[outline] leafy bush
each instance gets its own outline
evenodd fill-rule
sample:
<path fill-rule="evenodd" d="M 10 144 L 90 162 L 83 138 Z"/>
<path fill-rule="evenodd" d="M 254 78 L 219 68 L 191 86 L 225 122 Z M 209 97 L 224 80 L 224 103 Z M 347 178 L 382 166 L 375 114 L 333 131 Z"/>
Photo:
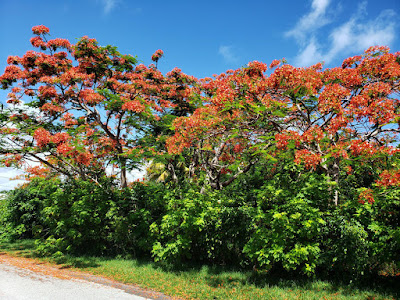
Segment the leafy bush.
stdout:
<path fill-rule="evenodd" d="M 338 275 L 344 279 L 353 279 L 364 274 L 368 266 L 370 254 L 368 239 L 368 234 L 363 225 L 355 219 L 351 219 L 344 216 L 342 211 L 336 209 L 331 216 L 327 217 L 327 222 L 325 228 L 324 240 L 321 258 L 321 267 L 333 275 Z"/>
<path fill-rule="evenodd" d="M 308 275 L 313 274 L 318 264 L 321 253 L 322 229 L 325 223 L 324 212 L 329 206 L 330 188 L 326 177 L 317 173 L 304 173 L 302 168 L 288 162 L 281 165 L 274 175 L 258 190 L 256 207 L 254 211 L 253 228 L 249 241 L 245 246 L 244 251 L 251 261 L 255 268 L 261 270 L 282 269 L 302 272 Z"/>
<path fill-rule="evenodd" d="M 345 280 L 353 280 L 369 274 L 375 274 L 388 266 L 400 261 L 400 189 L 396 188 L 384 189 L 375 188 L 374 199 L 373 203 L 363 202 L 359 203 L 358 198 L 348 198 L 341 202 L 343 203 L 329 212 L 325 215 L 326 224 L 323 229 L 323 245 L 321 259 L 321 268 L 330 274 Z M 396 267 L 400 269 L 400 264 Z"/>
<path fill-rule="evenodd" d="M 53 194 L 57 189 L 60 182 L 59 180 L 45 180 L 40 178 L 36 178 L 27 185 L 11 191 L 7 193 L 3 210 L 4 225 L 6 229 L 4 233 L 9 239 L 32 238 L 36 237 L 40 234 L 46 234 L 49 228 L 45 225 L 45 221 L 42 212 L 44 203 L 48 198 L 48 196 Z"/>
<path fill-rule="evenodd" d="M 256 215 L 253 224 L 255 229 L 249 241 L 245 246 L 244 251 L 254 264 L 256 269 L 265 269 L 269 270 L 275 267 L 282 267 L 287 270 L 300 270 L 309 275 L 315 271 L 321 253 L 321 228 L 324 223 L 321 212 L 317 209 L 310 206 L 304 198 L 295 198 L 279 205 L 274 205 L 266 210 L 263 208 L 264 204 L 268 199 L 260 195 L 260 200 Z M 275 193 L 280 193 L 278 189 Z"/>
<path fill-rule="evenodd" d="M 49 233 L 44 245 L 49 245 L 49 250 L 57 250 L 69 252 L 88 253 L 101 253 L 105 252 L 109 245 L 107 241 L 108 232 L 110 228 L 110 221 L 107 215 L 114 198 L 114 194 L 110 184 L 102 181 L 102 187 L 89 181 L 77 180 L 70 180 L 63 183 L 62 187 L 50 194 L 44 202 L 42 211 L 45 223 L 49 228 Z"/>
<path fill-rule="evenodd" d="M 7 211 L 8 203 L 8 199 L 7 194 L 3 192 L 3 193 L 0 194 L 0 242 L 2 239 L 6 239 L 10 236 L 8 234 L 11 230 L 10 225 L 8 221 L 8 215 Z"/>
<path fill-rule="evenodd" d="M 125 254 L 136 255 L 150 255 L 154 239 L 150 231 L 150 225 L 155 222 L 159 221 L 165 212 L 164 195 L 165 187 L 162 185 L 150 183 L 146 184 L 137 183 L 131 189 L 127 189 L 117 192 L 114 198 L 106 217 L 110 218 L 110 241 L 116 252 Z"/>
<path fill-rule="evenodd" d="M 155 261 L 171 263 L 194 262 L 248 266 L 253 266 L 258 270 L 288 270 L 312 275 L 318 271 L 339 278 L 354 279 L 370 273 L 398 272 L 400 257 L 400 189 L 370 187 L 374 189 L 375 203 L 359 203 L 357 196 L 358 185 L 352 184 L 353 179 L 338 187 L 341 197 L 340 206 L 331 205 L 332 185 L 323 174 L 306 172 L 294 164 L 287 163 L 279 166 L 272 177 L 262 169 L 248 174 L 224 190 L 208 190 L 203 194 L 187 185 L 148 183 L 137 183 L 127 189 L 119 189 L 111 179 L 104 178 L 99 184 L 81 180 L 56 180 L 36 179 L 23 187 L 7 193 L 7 197 L 0 205 L 1 236 L 11 238 L 35 238 L 38 252 L 61 257 L 66 253 L 91 254 L 97 255 L 121 254 L 135 256 L 152 255 Z"/>
<path fill-rule="evenodd" d="M 191 190 L 181 196 L 176 193 L 166 193 L 165 198 L 167 209 L 159 224 L 155 223 L 151 224 L 151 230 L 155 240 L 152 251 L 155 260 L 169 262 L 199 261 L 203 262 L 239 264 L 242 250 L 247 238 L 251 219 L 249 208 L 239 200 L 226 197 L 222 192 L 215 191 L 204 194 Z"/>

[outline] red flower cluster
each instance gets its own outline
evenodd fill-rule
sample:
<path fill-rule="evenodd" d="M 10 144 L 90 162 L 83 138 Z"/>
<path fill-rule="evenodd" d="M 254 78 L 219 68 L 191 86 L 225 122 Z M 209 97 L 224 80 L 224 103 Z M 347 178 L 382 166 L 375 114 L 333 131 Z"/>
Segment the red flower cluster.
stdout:
<path fill-rule="evenodd" d="M 266 64 L 258 61 L 251 61 L 253 62 L 249 62 L 247 68 L 248 70 L 252 70 L 254 72 L 259 72 L 263 73 L 266 72 L 268 68 Z"/>
<path fill-rule="evenodd" d="M 269 67 L 271 69 L 272 69 L 280 65 L 281 63 L 281 61 L 276 59 L 272 61 Z"/>
<path fill-rule="evenodd" d="M 58 48 L 64 48 L 70 50 L 71 50 L 71 46 L 70 42 L 66 39 L 57 38 L 55 39 L 49 40 L 47 43 L 47 47 L 51 48 L 51 49 L 55 50 Z"/>
<path fill-rule="evenodd" d="M 61 119 L 60 117 L 60 120 L 65 122 L 64 123 L 65 128 L 71 128 L 73 126 L 78 124 L 78 121 L 75 119 L 74 119 L 72 114 L 70 113 L 65 113 Z"/>
<path fill-rule="evenodd" d="M 233 149 L 234 153 L 239 153 L 243 151 L 244 147 L 245 146 L 239 143 L 238 143 L 234 145 Z"/>
<path fill-rule="evenodd" d="M 8 93 L 7 96 L 8 98 L 6 102 L 9 104 L 19 104 L 21 102 L 17 97 L 15 93 Z"/>
<path fill-rule="evenodd" d="M 327 129 L 328 133 L 333 134 L 337 133 L 340 130 L 344 128 L 349 124 L 349 120 L 344 117 L 344 116 L 339 114 L 331 120 L 329 124 Z"/>
<path fill-rule="evenodd" d="M 64 143 L 71 139 L 71 137 L 68 133 L 64 132 L 60 133 L 56 133 L 56 134 L 52 136 L 51 141 L 56 144 Z"/>
<path fill-rule="evenodd" d="M 140 113 L 145 111 L 145 105 L 143 104 L 138 100 L 132 100 L 134 101 L 130 101 L 124 104 L 123 103 L 122 109 L 125 110 L 134 111 L 132 112 Z"/>
<path fill-rule="evenodd" d="M 57 148 L 57 153 L 61 154 L 65 156 L 70 156 L 75 149 L 75 148 L 68 143 L 61 143 Z"/>
<path fill-rule="evenodd" d="M 42 148 L 48 144 L 51 140 L 51 135 L 48 131 L 43 128 L 39 128 L 35 130 L 34 134 L 34 138 L 36 141 L 39 148 Z"/>
<path fill-rule="evenodd" d="M 322 160 L 321 155 L 314 153 L 311 152 L 305 149 L 301 150 L 296 151 L 295 156 L 295 163 L 298 164 L 304 163 L 304 165 L 306 169 L 310 169 L 314 168 L 318 165 L 320 164 L 321 160 Z"/>
<path fill-rule="evenodd" d="M 45 168 L 38 166 L 34 166 L 32 167 L 28 167 L 24 170 L 28 173 L 34 175 L 34 177 L 46 177 L 50 172 L 51 171 L 47 168 Z M 27 179 L 31 178 L 30 177 L 28 174 Z"/>
<path fill-rule="evenodd" d="M 348 175 L 352 174 L 353 170 L 351 166 L 346 166 L 345 169 L 347 175 Z"/>
<path fill-rule="evenodd" d="M 372 204 L 375 202 L 373 195 L 373 191 L 370 189 L 365 189 L 359 193 L 358 202 L 362 204 L 365 204 L 365 202 L 369 202 L 367 203 Z"/>
<path fill-rule="evenodd" d="M 93 156 L 90 152 L 79 153 L 76 159 L 78 163 L 85 164 L 83 165 L 89 166 L 93 157 Z"/>
<path fill-rule="evenodd" d="M 301 141 L 300 135 L 296 132 L 288 130 L 282 133 L 277 133 L 275 136 L 276 143 L 276 147 L 280 150 L 286 150 L 289 143 L 289 142 L 294 141 L 296 146 L 300 146 L 300 139 Z"/>
<path fill-rule="evenodd" d="M 8 81 L 9 82 L 8 85 L 12 82 L 18 79 L 23 73 L 23 72 L 18 66 L 12 65 L 8 65 L 10 66 L 6 66 L 4 73 L 1 77 L 0 75 L 0 82 Z M 9 86 L 5 86 L 6 89 Z"/>
<path fill-rule="evenodd" d="M 41 86 L 38 88 L 39 94 L 39 98 L 42 99 L 50 99 L 55 98 L 58 94 L 56 90 L 53 86 Z"/>
<path fill-rule="evenodd" d="M 314 141 L 319 143 L 324 136 L 324 134 L 322 130 L 319 126 L 313 126 L 310 128 L 305 132 L 303 134 L 301 137 L 303 141 L 309 143 Z"/>
<path fill-rule="evenodd" d="M 59 105 L 51 103 L 45 103 L 41 108 L 42 111 L 47 112 L 50 114 L 62 112 L 64 111 L 64 108 Z"/>
<path fill-rule="evenodd" d="M 340 158 L 347 159 L 349 158 L 349 156 L 346 150 L 345 149 L 341 149 L 337 147 L 333 147 L 333 149 L 332 156 L 336 158 Z M 349 168 L 351 168 L 350 166 Z"/>
<path fill-rule="evenodd" d="M 3 162 L 6 167 L 12 167 L 10 166 L 15 165 L 20 166 L 21 165 L 22 155 L 18 154 L 5 154 L 6 158 Z"/>
<path fill-rule="evenodd" d="M 32 28 L 32 32 L 37 35 L 44 34 L 48 34 L 49 32 L 49 28 L 45 27 L 47 26 L 42 25 L 38 25 L 33 27 Z"/>
<path fill-rule="evenodd" d="M 319 99 L 319 109 L 321 113 L 327 113 L 332 112 L 340 113 L 343 111 L 342 104 L 343 100 L 350 95 L 350 90 L 336 83 L 332 84 L 326 85 L 324 89 L 321 93 Z"/>
<path fill-rule="evenodd" d="M 8 56 L 7 60 L 7 64 L 12 65 L 12 64 L 16 65 L 20 63 L 19 62 L 20 58 L 17 56 Z"/>
<path fill-rule="evenodd" d="M 344 69 L 350 67 L 351 67 L 355 64 L 361 61 L 363 56 L 359 55 L 357 56 L 350 57 L 344 60 L 342 64 L 342 68 Z"/>
<path fill-rule="evenodd" d="M 378 186 L 383 187 L 396 187 L 400 186 L 400 170 L 391 172 L 390 172 L 386 170 L 380 174 L 380 178 L 376 183 Z"/>
<path fill-rule="evenodd" d="M 39 48 L 39 47 L 43 50 L 47 49 L 46 48 L 46 44 L 40 36 L 35 36 L 30 39 L 31 44 L 35 47 Z"/>
<path fill-rule="evenodd" d="M 377 148 L 373 145 L 370 143 L 359 140 L 355 140 L 351 142 L 350 149 L 351 154 L 355 156 L 364 155 L 371 156 L 373 155 L 377 152 Z"/>
<path fill-rule="evenodd" d="M 92 89 L 83 89 L 79 94 L 80 97 L 87 103 L 91 105 L 94 105 L 100 103 L 104 98 L 104 97 L 97 93 Z"/>
<path fill-rule="evenodd" d="M 163 51 L 159 49 L 160 50 L 158 50 L 152 55 L 151 59 L 155 62 L 156 62 L 162 57 L 164 53 Z"/>

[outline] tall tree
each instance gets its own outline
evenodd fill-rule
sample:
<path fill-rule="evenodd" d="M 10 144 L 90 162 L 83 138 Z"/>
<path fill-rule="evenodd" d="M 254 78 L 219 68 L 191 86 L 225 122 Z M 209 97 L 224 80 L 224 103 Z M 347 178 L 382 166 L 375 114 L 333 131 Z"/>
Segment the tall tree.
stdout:
<path fill-rule="evenodd" d="M 74 46 L 67 40 L 58 38 L 48 40 L 49 30 L 46 26 L 41 25 L 31 28 L 35 35 L 30 43 L 41 51 L 28 51 L 23 57 L 11 56 L 7 59 L 8 65 L 0 80 L 3 89 L 11 89 L 6 102 L 10 105 L 2 110 L 1 147 L 2 159 L 5 164 L 20 164 L 32 159 L 40 162 L 51 170 L 69 176 L 78 176 L 95 180 L 100 176 L 104 176 L 107 166 L 114 165 L 120 170 L 120 180 L 122 188 L 127 186 L 127 169 L 138 167 L 144 158 L 154 154 L 161 149 L 156 149 L 155 141 L 169 119 L 168 115 L 184 115 L 190 106 L 186 102 L 191 86 L 197 81 L 176 68 L 165 76 L 154 65 L 146 66 L 139 64 L 136 57 L 119 53 L 116 47 L 99 45 L 96 40 L 84 36 Z M 160 49 L 151 57 L 156 64 L 163 54 Z"/>
<path fill-rule="evenodd" d="M 197 109 L 191 116 L 178 118 L 174 121 L 175 135 L 168 139 L 168 148 L 171 153 L 191 152 L 193 165 L 205 171 L 207 180 L 213 188 L 219 189 L 227 185 L 257 162 L 258 156 L 274 160 L 282 153 L 292 154 L 294 161 L 308 169 L 322 169 L 332 182 L 339 183 L 340 167 L 354 163 L 384 160 L 383 157 L 398 155 L 400 104 L 399 97 L 400 53 L 390 53 L 387 47 L 371 47 L 362 55 L 349 58 L 343 61 L 342 67 L 322 70 L 322 63 L 306 68 L 296 68 L 287 64 L 280 65 L 270 76 L 266 75 L 267 65 L 257 62 L 250 63 L 247 67 L 222 74 L 213 79 L 203 80 L 203 107 Z M 332 200 L 337 206 L 339 197 L 336 187 L 332 191 Z M 387 165 L 381 163 L 381 171 L 384 178 L 388 177 Z M 275 60 L 270 67 L 276 67 L 281 63 Z M 392 174 L 399 174 L 399 170 L 391 170 Z"/>

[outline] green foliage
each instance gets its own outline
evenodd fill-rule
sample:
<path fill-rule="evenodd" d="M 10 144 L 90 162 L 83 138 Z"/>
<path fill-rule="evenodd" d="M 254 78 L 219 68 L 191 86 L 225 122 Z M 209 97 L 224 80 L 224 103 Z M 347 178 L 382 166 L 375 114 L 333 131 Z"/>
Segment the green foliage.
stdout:
<path fill-rule="evenodd" d="M 50 229 L 47 239 L 38 241 L 40 251 L 53 253 L 57 251 L 68 253 L 78 253 L 105 254 L 118 253 L 134 255 L 147 255 L 150 251 L 151 243 L 149 231 L 151 223 L 161 216 L 164 209 L 159 199 L 162 199 L 160 186 L 137 184 L 130 189 L 116 189 L 112 181 L 104 178 L 101 186 L 92 182 L 78 180 L 65 182 L 61 189 L 49 196 L 43 211 L 47 225 Z"/>
<path fill-rule="evenodd" d="M 255 217 L 253 221 L 254 231 L 251 236 L 250 241 L 245 246 L 244 251 L 253 262 L 257 269 L 270 269 L 274 267 L 282 267 L 287 270 L 300 270 L 308 275 L 314 273 L 320 256 L 321 248 L 321 228 L 324 223 L 322 212 L 318 209 L 312 207 L 308 204 L 306 199 L 298 195 L 279 204 L 272 203 L 275 196 L 279 197 L 283 190 L 275 190 L 271 186 L 267 186 L 264 190 L 260 191 Z"/>
<path fill-rule="evenodd" d="M 119 193 L 119 197 L 114 198 L 113 204 L 107 214 L 110 219 L 111 225 L 110 241 L 117 253 L 143 255 L 149 255 L 152 248 L 153 237 L 150 231 L 150 225 L 160 219 L 165 212 L 164 197 L 164 186 L 150 183 L 146 185 L 139 183 L 129 189 L 124 190 Z"/>
<path fill-rule="evenodd" d="M 44 216 L 46 225 L 50 228 L 48 237 L 45 241 L 45 245 L 50 245 L 49 250 L 55 249 L 68 252 L 89 253 L 104 253 L 108 245 L 107 238 L 110 225 L 110 221 L 107 214 L 113 201 L 114 195 L 111 184 L 104 182 L 104 186 L 100 186 L 91 182 L 85 181 L 78 180 L 65 182 L 62 187 L 58 189 L 47 198 L 42 212 Z"/>
<path fill-rule="evenodd" d="M 4 240 L 9 238 L 9 232 L 11 231 L 11 227 L 8 221 L 8 212 L 7 208 L 8 204 L 8 198 L 6 193 L 2 192 L 1 194 L 0 192 L 0 241 Z"/>
<path fill-rule="evenodd" d="M 151 224 L 151 231 L 155 238 L 152 253 L 156 261 L 176 262 L 195 261 L 236 264 L 240 261 L 242 249 L 247 238 L 251 219 L 250 208 L 240 199 L 233 199 L 226 196 L 223 192 L 215 191 L 204 194 L 190 190 L 180 195 L 174 191 L 165 194 L 166 205 L 167 209 L 161 220 L 160 224 L 155 223 Z"/>
<path fill-rule="evenodd" d="M 340 210 L 336 210 L 332 215 L 327 218 L 327 223 L 325 227 L 323 249 L 321 257 L 321 266 L 332 274 L 338 274 L 344 279 L 354 279 L 359 276 L 364 274 L 367 270 L 370 256 L 370 251 L 368 241 L 368 234 L 364 227 L 358 220 L 346 218 Z"/>
<path fill-rule="evenodd" d="M 162 186 L 137 184 L 130 189 L 116 189 L 114 183 L 109 179 L 103 179 L 100 185 L 89 181 L 77 180 L 71 180 L 64 182 L 37 178 L 25 186 L 9 193 L 7 198 L 1 204 L 1 220 L 2 224 L 1 235 L 10 239 L 35 238 L 38 252 L 44 254 L 60 252 L 65 253 L 107 254 L 114 253 L 137 254 L 149 254 L 152 244 L 150 238 L 150 225 L 163 214 L 162 195 Z"/>
<path fill-rule="evenodd" d="M 48 228 L 45 224 L 45 220 L 42 211 L 44 207 L 44 203 L 48 198 L 48 196 L 54 193 L 57 189 L 60 180 L 43 180 L 38 178 L 35 179 L 27 185 L 9 192 L 4 200 L 3 209 L 3 218 L 4 220 L 3 235 L 10 239 L 14 240 L 18 238 L 30 238 L 37 237 L 40 233 L 47 232 Z"/>
<path fill-rule="evenodd" d="M 201 263 L 248 267 L 260 270 L 299 273 L 309 275 L 324 274 L 334 278 L 350 280 L 365 278 L 368 274 L 396 274 L 400 266 L 396 264 L 400 259 L 400 188 L 378 188 L 368 183 L 367 187 L 374 189 L 375 203 L 358 203 L 357 189 L 364 188 L 355 175 L 340 174 L 345 180 L 337 187 L 342 198 L 339 206 L 331 206 L 332 184 L 322 173 L 307 171 L 281 157 L 282 164 L 265 162 L 264 167 L 256 167 L 224 190 L 206 190 L 201 194 L 193 183 L 177 184 L 173 182 L 163 184 L 154 182 L 137 183 L 126 189 L 119 189 L 111 179 L 102 179 L 99 184 L 82 180 L 58 180 L 36 179 L 25 186 L 8 193 L 0 208 L 1 235 L 10 239 L 35 238 L 38 253 L 45 255 L 51 254 L 56 260 L 62 260 L 64 254 L 92 254 L 136 256 L 152 256 L 155 261 L 170 264 Z"/>
<path fill-rule="evenodd" d="M 399 237 L 400 219 L 400 191 L 397 187 L 388 189 L 377 189 L 377 191 L 374 203 L 359 203 L 357 199 L 349 200 L 339 207 L 331 215 L 327 216 L 327 223 L 325 240 L 326 240 L 324 252 L 325 265 L 329 270 L 338 274 L 347 274 L 347 276 L 353 278 L 365 274 L 373 272 L 380 272 L 388 265 L 400 261 L 400 241 Z"/>

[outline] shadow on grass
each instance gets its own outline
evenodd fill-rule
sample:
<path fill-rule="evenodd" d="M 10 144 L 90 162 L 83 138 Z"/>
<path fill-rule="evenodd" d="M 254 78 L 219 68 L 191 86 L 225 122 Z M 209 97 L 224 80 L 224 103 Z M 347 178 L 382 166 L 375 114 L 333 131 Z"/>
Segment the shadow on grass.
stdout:
<path fill-rule="evenodd" d="M 14 252 L 23 251 L 27 252 L 32 251 L 35 249 L 35 244 L 34 240 L 18 240 L 14 242 L 4 242 L 0 241 L 0 246 L 2 250 L 7 251 Z"/>
<path fill-rule="evenodd" d="M 339 292 L 344 295 L 352 295 L 356 289 L 360 292 L 367 292 L 382 294 L 390 294 L 396 299 L 400 299 L 400 276 L 390 276 L 370 275 L 363 278 L 350 280 L 343 280 L 342 275 L 344 274 L 335 274 L 315 276 L 312 278 L 289 272 L 281 271 L 275 271 L 277 272 L 266 273 L 262 274 L 262 273 L 251 272 L 248 277 L 248 282 L 253 284 L 261 288 L 267 286 L 274 286 L 282 288 L 300 288 L 306 290 L 316 290 L 323 289 L 328 292 L 333 294 Z"/>
<path fill-rule="evenodd" d="M 244 268 L 214 265 L 190 264 L 155 264 L 151 262 L 155 267 L 167 272 L 172 272 L 178 274 L 187 274 L 188 277 L 193 274 L 197 274 L 201 273 L 209 286 L 213 288 L 217 288 L 221 286 L 228 287 L 232 287 L 251 285 L 260 289 L 268 287 L 276 287 L 284 289 L 298 289 L 316 292 L 323 290 L 332 294 L 339 293 L 343 295 L 353 295 L 355 291 L 368 293 L 372 294 L 372 300 L 374 294 L 386 295 L 390 295 L 396 299 L 400 299 L 400 276 L 384 276 L 376 275 L 357 280 L 343 280 L 342 274 L 337 274 L 329 276 L 319 274 L 313 277 L 309 277 L 293 272 L 289 272 L 281 270 L 276 270 L 268 272 L 262 272 Z M 150 264 L 145 262 L 141 264 Z"/>
<path fill-rule="evenodd" d="M 281 270 L 273 270 L 269 272 L 257 272 L 250 269 L 241 268 L 236 266 L 205 265 L 203 264 L 178 264 L 154 263 L 150 257 L 142 257 L 133 259 L 128 256 L 102 256 L 104 257 L 86 256 L 59 255 L 59 256 L 47 257 L 57 264 L 63 264 L 62 268 L 71 268 L 71 267 L 83 269 L 99 267 L 104 262 L 119 259 L 124 260 L 124 264 L 132 268 L 150 268 L 164 272 L 173 273 L 183 277 L 194 278 L 201 276 L 208 285 L 213 288 L 217 288 L 221 286 L 228 287 L 247 286 L 251 285 L 257 288 L 274 287 L 289 289 L 299 289 L 316 292 L 322 289 L 332 294 L 337 293 L 348 295 L 354 294 L 354 291 L 376 294 L 387 295 L 389 294 L 396 299 L 400 299 L 400 276 L 371 276 L 367 278 L 349 283 L 341 280 L 341 273 L 334 276 L 319 275 L 311 278 L 290 272 L 286 272 Z M 0 243 L 0 253 L 8 252 L 27 257 L 38 257 L 35 253 L 35 244 L 33 240 L 22 240 L 14 243 Z"/>
<path fill-rule="evenodd" d="M 22 240 L 17 240 L 13 242 L 5 242 L 7 241 L 0 242 L 0 247 L 1 253 L 10 253 L 10 254 L 27 258 L 42 258 L 43 256 L 36 252 L 35 240 L 31 239 L 26 239 Z M 96 262 L 97 258 L 93 257 L 79 256 L 79 257 L 68 255 L 55 255 L 57 254 L 48 257 L 53 262 L 57 264 L 63 264 L 62 268 L 70 268 L 72 267 L 84 269 L 85 268 L 94 268 L 100 265 Z"/>
<path fill-rule="evenodd" d="M 62 255 L 54 255 L 49 257 L 51 261 L 57 264 L 62 265 L 60 268 L 62 269 L 75 268 L 81 269 L 94 268 L 101 266 L 98 262 L 98 258 L 90 256 L 84 256 Z"/>

